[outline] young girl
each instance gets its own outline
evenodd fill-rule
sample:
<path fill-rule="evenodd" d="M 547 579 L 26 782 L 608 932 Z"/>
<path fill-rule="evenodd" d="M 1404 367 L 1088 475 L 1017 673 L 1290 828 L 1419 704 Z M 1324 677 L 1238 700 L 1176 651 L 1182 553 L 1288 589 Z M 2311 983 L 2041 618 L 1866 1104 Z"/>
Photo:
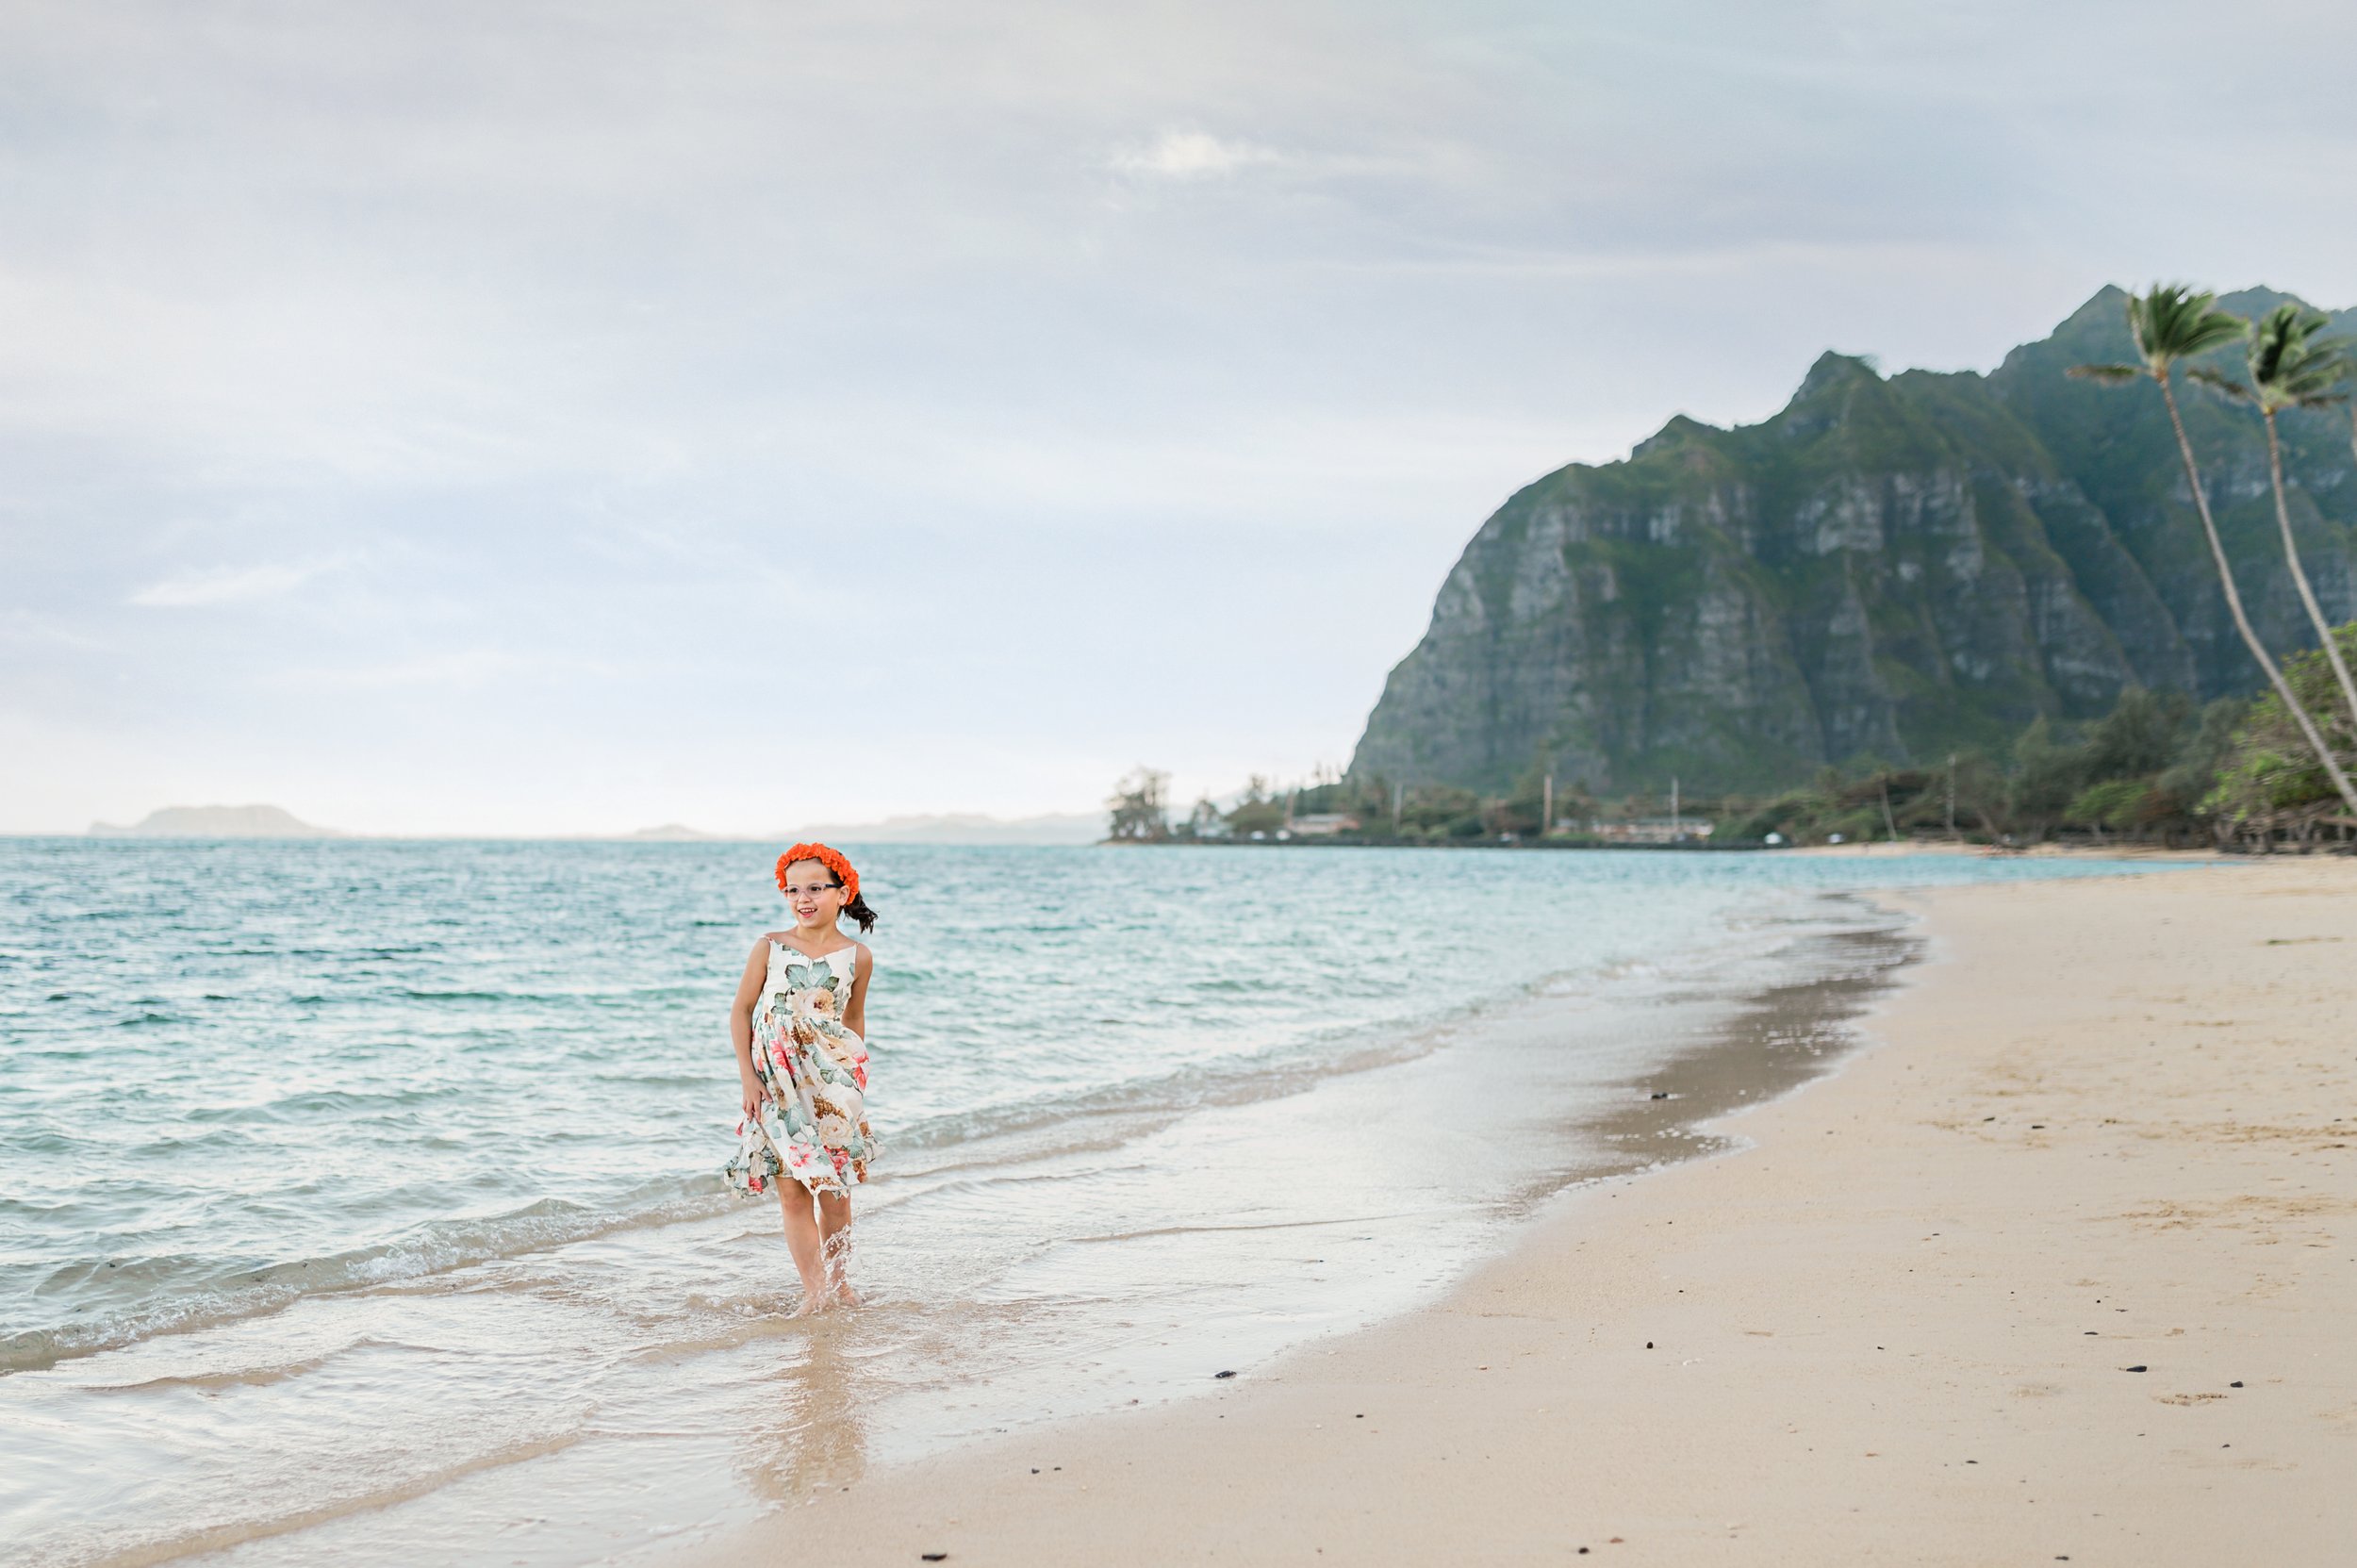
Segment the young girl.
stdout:
<path fill-rule="evenodd" d="M 754 944 L 730 1015 L 729 1027 L 742 1083 L 741 1146 L 725 1170 L 733 1187 L 750 1197 L 777 1188 L 785 1236 L 805 1292 L 798 1315 L 858 1300 L 848 1280 L 850 1185 L 863 1181 L 875 1149 L 864 1114 L 868 1055 L 864 1041 L 864 1008 L 873 967 L 868 948 L 839 931 L 838 919 L 847 913 L 866 933 L 877 918 L 859 892 L 859 876 L 844 855 L 823 844 L 799 843 L 779 857 L 775 876 L 795 917 L 792 930 L 770 933 Z"/>

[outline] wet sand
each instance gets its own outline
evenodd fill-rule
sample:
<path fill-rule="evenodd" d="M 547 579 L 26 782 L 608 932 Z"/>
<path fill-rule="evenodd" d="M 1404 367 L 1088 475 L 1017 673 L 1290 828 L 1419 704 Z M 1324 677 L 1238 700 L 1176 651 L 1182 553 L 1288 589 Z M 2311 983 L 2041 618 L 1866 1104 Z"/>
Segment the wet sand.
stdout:
<path fill-rule="evenodd" d="M 1580 1557 L 1637 1563 L 2334 1562 L 2357 1528 L 2357 1076 L 2349 1007 L 2357 976 L 2357 865 L 2279 861 L 2177 876 L 1943 889 L 1887 901 L 1925 916 L 1931 958 L 1866 1021 L 1877 1042 L 1832 1079 L 1706 1129 L 1750 1147 L 1656 1174 L 1589 1185 L 1555 1200 L 1509 1255 L 1478 1270 L 1439 1305 L 1293 1353 L 1163 1407 L 1026 1430 L 997 1442 L 874 1472 L 695 1550 L 699 1563 L 771 1563 L 820 1552 L 875 1562 L 1087 1563 L 1178 1561 L 1562 1562 Z M 1767 1050 L 1780 1025 L 1767 998 L 1751 1022 Z"/>

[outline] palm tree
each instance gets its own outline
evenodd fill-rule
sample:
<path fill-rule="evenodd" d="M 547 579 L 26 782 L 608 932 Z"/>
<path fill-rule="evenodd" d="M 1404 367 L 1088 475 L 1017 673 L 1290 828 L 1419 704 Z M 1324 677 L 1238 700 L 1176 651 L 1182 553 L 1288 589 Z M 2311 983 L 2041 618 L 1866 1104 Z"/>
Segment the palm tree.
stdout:
<path fill-rule="evenodd" d="M 2340 388 L 2350 368 L 2338 344 L 2318 338 L 2330 325 L 2328 318 L 2287 301 L 2250 326 L 2247 353 L 2250 380 L 2247 386 L 2205 368 L 2191 369 L 2187 376 L 2239 401 L 2255 404 L 2265 421 L 2276 513 L 2288 565 L 2301 599 L 2348 705 L 2353 734 L 2357 734 L 2357 686 L 2307 576 L 2289 520 L 2276 415 L 2285 408 L 2322 409 L 2349 401 Z"/>
<path fill-rule="evenodd" d="M 2172 373 L 2175 365 L 2245 336 L 2246 322 L 2216 306 L 2215 292 L 2195 290 L 2186 285 L 2155 283 L 2146 294 L 2127 298 L 2127 322 L 2142 363 L 2085 365 L 2071 367 L 2070 375 L 2117 385 L 2149 376 L 2162 391 L 2193 498 L 2233 623 L 2288 713 L 2293 717 L 2352 815 L 2357 815 L 2357 791 L 2325 738 L 2251 626 L 2220 538 L 2173 391 Z"/>

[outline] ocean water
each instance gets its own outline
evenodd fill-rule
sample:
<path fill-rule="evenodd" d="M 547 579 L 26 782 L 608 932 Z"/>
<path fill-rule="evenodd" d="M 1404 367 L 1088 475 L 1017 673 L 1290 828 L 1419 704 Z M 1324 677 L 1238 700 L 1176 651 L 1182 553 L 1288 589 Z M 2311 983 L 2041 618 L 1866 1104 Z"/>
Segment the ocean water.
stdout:
<path fill-rule="evenodd" d="M 856 1209 L 858 1310 L 802 1322 L 773 1209 L 732 1198 L 718 1181 L 737 1111 L 724 1012 L 751 940 L 784 917 L 758 844 L 56 841 L 0 843 L 0 1562 L 428 1560 L 564 1563 L 626 1559 L 849 1478 L 868 1464 L 1034 1420 L 1179 1395 L 1210 1376 L 1429 1296 L 1567 1181 L 1644 1162 L 1595 1129 L 1661 1065 L 1709 1034 L 1740 997 L 1830 961 L 1827 938 L 1877 923 L 1857 889 L 2123 869 L 2083 861 L 1453 851 L 877 848 L 853 851 L 876 908 L 870 1113 L 886 1153 Z"/>

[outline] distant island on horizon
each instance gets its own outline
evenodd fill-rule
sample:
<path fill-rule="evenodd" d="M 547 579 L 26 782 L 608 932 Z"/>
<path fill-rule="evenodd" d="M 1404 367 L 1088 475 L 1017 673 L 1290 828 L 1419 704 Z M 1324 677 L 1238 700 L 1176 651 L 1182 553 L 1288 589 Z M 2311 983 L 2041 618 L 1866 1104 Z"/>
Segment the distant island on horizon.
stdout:
<path fill-rule="evenodd" d="M 306 823 L 278 805 L 256 803 L 240 805 L 168 806 L 153 811 L 135 824 L 124 826 L 94 820 L 87 831 L 90 836 L 316 838 L 352 836 L 339 830 Z"/>

